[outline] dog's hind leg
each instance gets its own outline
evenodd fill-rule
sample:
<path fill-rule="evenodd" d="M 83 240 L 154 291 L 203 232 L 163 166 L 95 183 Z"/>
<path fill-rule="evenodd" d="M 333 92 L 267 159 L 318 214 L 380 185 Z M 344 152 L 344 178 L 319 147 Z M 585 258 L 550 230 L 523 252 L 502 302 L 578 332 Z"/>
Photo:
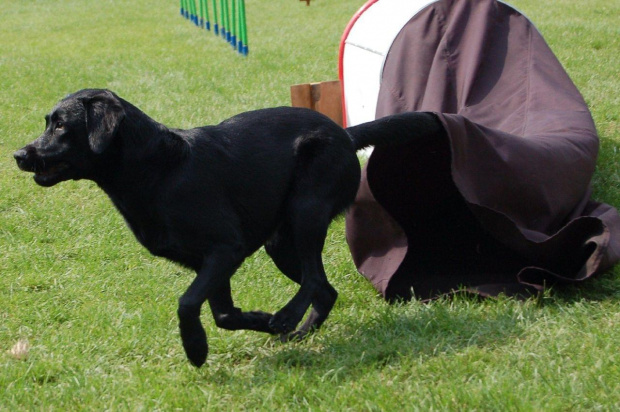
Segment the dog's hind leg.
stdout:
<path fill-rule="evenodd" d="M 218 327 L 229 330 L 252 330 L 262 332 L 273 333 L 269 325 L 272 314 L 260 311 L 256 311 L 244 312 L 240 309 L 234 306 L 230 286 L 230 281 L 228 280 L 222 283 L 219 290 L 210 297 L 208 301 L 215 321 Z"/>
<path fill-rule="evenodd" d="M 302 266 L 296 250 L 291 227 L 287 224 L 283 224 L 265 246 L 266 250 L 280 271 L 296 283 L 302 284 Z M 312 307 L 310 312 L 302 326 L 296 331 L 287 335 L 282 335 L 283 339 L 289 340 L 302 338 L 309 333 L 319 328 L 326 319 L 334 304 L 337 298 L 337 291 L 327 282 L 325 283 L 327 294 L 326 296 L 322 290 L 314 295 L 312 299 Z"/>
<path fill-rule="evenodd" d="M 306 321 L 297 332 L 289 336 L 293 338 L 300 338 L 323 323 L 335 304 L 337 293 L 329 283 L 324 269 L 321 255 L 330 221 L 354 200 L 360 178 L 360 168 L 359 161 L 352 147 L 348 147 L 346 143 L 348 137 L 325 134 L 312 134 L 298 141 L 296 156 L 297 161 L 294 179 L 286 205 L 283 225 L 279 230 L 272 242 L 270 255 L 287 276 L 300 283 L 300 288 L 294 297 L 279 311 L 274 315 L 269 324 L 274 331 L 285 335 L 293 331 L 311 304 L 312 310 Z"/>
<path fill-rule="evenodd" d="M 290 233 L 281 230 L 279 236 L 291 236 L 292 242 L 281 239 L 278 247 L 270 246 L 270 254 L 278 266 L 292 279 L 300 283 L 300 289 L 287 305 L 274 315 L 269 324 L 274 331 L 285 335 L 293 331 L 311 304 L 313 308 L 307 320 L 301 328 L 293 337 L 301 337 L 324 322 L 336 301 L 337 294 L 334 288 L 329 284 L 323 266 L 321 254 L 328 226 L 331 219 L 330 212 L 326 210 L 325 204 L 314 199 L 293 199 L 291 206 L 291 220 Z"/>

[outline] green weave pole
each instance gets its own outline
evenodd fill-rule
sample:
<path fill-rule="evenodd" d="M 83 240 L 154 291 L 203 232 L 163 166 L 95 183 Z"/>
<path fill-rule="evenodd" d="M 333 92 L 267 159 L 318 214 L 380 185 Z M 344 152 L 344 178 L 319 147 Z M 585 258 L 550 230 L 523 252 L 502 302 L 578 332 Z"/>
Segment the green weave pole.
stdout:
<path fill-rule="evenodd" d="M 208 4 L 208 0 L 201 0 L 202 3 L 204 8 L 205 28 L 205 29 L 210 31 L 211 27 L 210 26 L 210 18 Z"/>
<path fill-rule="evenodd" d="M 189 19 L 189 11 L 187 1 L 189 0 L 180 0 L 180 10 L 181 14 L 184 18 Z"/>
<path fill-rule="evenodd" d="M 236 48 L 237 41 L 236 37 L 237 29 L 237 24 L 238 20 L 236 12 L 236 5 L 237 1 L 233 0 L 231 4 L 231 11 L 230 15 L 231 25 L 230 23 L 231 33 L 229 43 L 231 44 L 233 48 Z"/>
<path fill-rule="evenodd" d="M 214 19 L 214 33 L 215 35 L 219 35 L 218 15 L 217 2 L 217 0 L 212 0 L 213 11 Z"/>
<path fill-rule="evenodd" d="M 241 39 L 238 46 L 238 51 L 245 56 L 247 56 L 249 52 L 248 43 L 247 31 L 246 18 L 245 4 L 245 0 L 239 0 L 239 7 L 240 37 Z"/>
<path fill-rule="evenodd" d="M 215 35 L 222 36 L 225 40 L 231 44 L 233 48 L 241 54 L 247 56 L 248 52 L 247 27 L 246 22 L 245 0 L 179 0 L 180 12 L 183 17 L 191 21 L 196 25 L 207 30 L 211 31 L 211 24 L 210 17 L 213 16 L 213 30 Z"/>
<path fill-rule="evenodd" d="M 204 1 L 202 0 L 198 0 L 198 11 L 199 9 L 198 16 L 198 24 L 200 28 L 204 27 L 204 12 L 205 14 L 204 7 Z"/>
<path fill-rule="evenodd" d="M 222 22 L 223 27 L 223 31 L 222 35 L 226 41 L 230 42 L 230 35 L 229 14 L 229 7 L 228 0 L 222 0 L 221 5 L 223 15 Z"/>
<path fill-rule="evenodd" d="M 196 7 L 195 0 L 189 0 L 190 12 L 190 17 L 192 22 L 194 22 L 194 24 L 198 25 L 198 20 L 197 11 Z"/>

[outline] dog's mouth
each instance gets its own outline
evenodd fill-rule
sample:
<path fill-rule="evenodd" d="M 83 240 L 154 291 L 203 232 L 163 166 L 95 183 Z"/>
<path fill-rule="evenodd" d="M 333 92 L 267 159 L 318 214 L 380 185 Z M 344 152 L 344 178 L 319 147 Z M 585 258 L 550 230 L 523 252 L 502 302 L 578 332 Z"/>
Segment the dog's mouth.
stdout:
<path fill-rule="evenodd" d="M 22 170 L 34 173 L 34 179 L 37 184 L 47 187 L 52 186 L 62 181 L 70 179 L 72 168 L 70 163 L 64 161 L 48 162 L 39 161 L 27 167 L 20 167 Z"/>
<path fill-rule="evenodd" d="M 34 179 L 36 183 L 42 186 L 51 186 L 62 181 L 67 180 L 72 178 L 74 174 L 74 167 L 67 161 L 63 159 L 52 159 L 48 156 L 39 156 L 32 147 L 27 146 L 15 152 L 14 156 L 17 162 L 18 167 L 23 171 L 34 173 Z"/>

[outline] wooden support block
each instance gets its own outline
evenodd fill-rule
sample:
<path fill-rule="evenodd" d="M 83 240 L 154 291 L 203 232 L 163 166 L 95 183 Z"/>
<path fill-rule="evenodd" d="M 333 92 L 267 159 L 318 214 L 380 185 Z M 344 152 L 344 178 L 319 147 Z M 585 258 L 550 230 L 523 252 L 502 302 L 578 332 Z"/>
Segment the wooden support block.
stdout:
<path fill-rule="evenodd" d="M 312 109 L 314 110 L 314 103 L 312 99 L 312 85 L 308 83 L 304 84 L 295 85 L 291 86 L 291 103 L 293 107 L 300 107 Z"/>
<path fill-rule="evenodd" d="M 291 102 L 293 107 L 305 107 L 319 112 L 326 115 L 335 122 L 342 126 L 342 106 L 340 81 L 329 81 L 325 82 L 310 83 L 291 86 Z"/>

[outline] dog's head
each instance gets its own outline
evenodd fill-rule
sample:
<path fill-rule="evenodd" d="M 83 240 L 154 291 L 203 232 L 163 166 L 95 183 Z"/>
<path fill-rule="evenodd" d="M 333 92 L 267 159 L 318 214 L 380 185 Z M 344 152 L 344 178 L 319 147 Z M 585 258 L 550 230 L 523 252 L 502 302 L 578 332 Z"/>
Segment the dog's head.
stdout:
<path fill-rule="evenodd" d="M 110 145 L 125 115 L 122 103 L 116 95 L 106 90 L 87 89 L 74 93 L 61 100 L 45 118 L 46 124 L 44 133 L 31 143 L 14 153 L 19 169 L 34 173 L 34 181 L 41 186 L 52 186 L 62 181 L 73 179 L 91 178 L 96 161 Z"/>

